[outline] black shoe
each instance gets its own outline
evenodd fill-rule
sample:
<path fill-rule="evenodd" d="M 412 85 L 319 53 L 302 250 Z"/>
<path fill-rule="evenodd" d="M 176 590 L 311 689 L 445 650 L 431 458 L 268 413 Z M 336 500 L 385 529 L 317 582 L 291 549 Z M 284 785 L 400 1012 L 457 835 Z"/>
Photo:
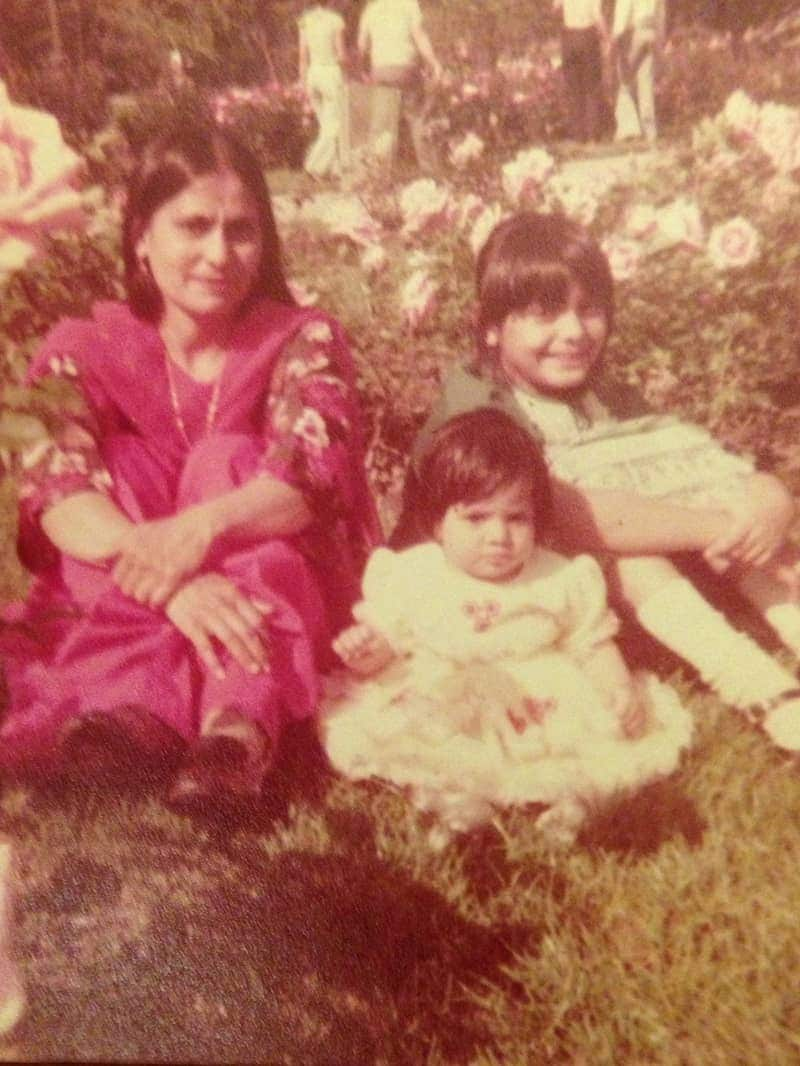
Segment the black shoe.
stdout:
<path fill-rule="evenodd" d="M 190 752 L 189 759 L 179 771 L 167 795 L 166 804 L 178 812 L 211 818 L 219 818 L 245 814 L 254 810 L 260 800 L 263 782 L 268 766 L 267 760 L 254 758 L 245 744 L 231 737 L 220 735 L 201 738 Z"/>
<path fill-rule="evenodd" d="M 107 710 L 92 711 L 67 721 L 62 729 L 60 739 L 60 753 L 65 776 L 78 782 L 126 783 L 173 770 L 185 746 L 179 736 L 143 708 L 125 705 Z"/>

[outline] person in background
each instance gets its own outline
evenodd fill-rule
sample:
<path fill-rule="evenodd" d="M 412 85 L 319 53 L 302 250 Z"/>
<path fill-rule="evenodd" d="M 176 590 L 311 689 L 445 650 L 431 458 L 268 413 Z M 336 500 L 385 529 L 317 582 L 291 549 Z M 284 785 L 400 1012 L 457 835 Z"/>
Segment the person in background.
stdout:
<path fill-rule="evenodd" d="M 418 0 L 369 0 L 361 15 L 358 31 L 358 52 L 368 68 L 371 83 L 376 86 L 394 89 L 400 93 L 400 130 L 390 130 L 394 142 L 400 141 L 402 151 L 404 123 L 407 127 L 411 153 L 420 167 L 425 167 L 432 163 L 432 152 L 425 138 L 425 90 L 420 68 L 422 63 L 436 82 L 441 78 L 442 70 L 424 25 Z M 375 145 L 387 131 L 385 100 L 375 93 L 370 121 L 370 142 Z"/>
<path fill-rule="evenodd" d="M 346 53 L 344 40 L 345 22 L 336 8 L 336 0 L 323 0 L 304 12 L 298 20 L 299 36 L 299 73 L 300 81 L 307 94 L 318 123 L 318 133 L 304 160 L 304 170 L 315 178 L 340 173 L 342 162 L 342 144 L 345 98 L 345 86 L 343 69 Z"/>
<path fill-rule="evenodd" d="M 654 70 L 656 59 L 665 35 L 666 15 L 665 0 L 616 0 L 615 4 L 612 34 L 619 83 L 615 109 L 616 139 L 645 137 L 650 143 L 656 140 L 657 132 L 654 87 Z"/>
<path fill-rule="evenodd" d="M 570 136 L 580 142 L 599 140 L 601 134 L 604 96 L 603 56 L 608 47 L 608 32 L 602 9 L 602 0 L 554 0 L 555 7 L 562 12 L 562 67 L 567 100 Z"/>

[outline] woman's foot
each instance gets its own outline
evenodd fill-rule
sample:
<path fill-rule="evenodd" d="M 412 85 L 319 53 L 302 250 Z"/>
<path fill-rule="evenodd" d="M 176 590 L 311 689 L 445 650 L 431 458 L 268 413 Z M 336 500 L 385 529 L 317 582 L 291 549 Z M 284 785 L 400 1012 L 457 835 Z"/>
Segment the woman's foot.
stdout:
<path fill-rule="evenodd" d="M 167 796 L 167 805 L 181 813 L 218 817 L 244 813 L 255 808 L 260 798 L 263 782 L 271 763 L 271 743 L 266 734 L 253 723 L 239 716 L 237 722 L 231 713 L 226 712 L 226 725 L 230 727 L 231 732 L 213 732 L 204 734 L 190 750 L 188 758 L 179 771 Z"/>
<path fill-rule="evenodd" d="M 65 776 L 83 782 L 121 783 L 143 778 L 158 772 L 168 772 L 176 766 L 185 745 L 177 734 L 144 708 L 132 705 L 122 705 L 105 710 L 91 711 L 68 720 L 62 729 L 60 737 L 60 755 Z"/>

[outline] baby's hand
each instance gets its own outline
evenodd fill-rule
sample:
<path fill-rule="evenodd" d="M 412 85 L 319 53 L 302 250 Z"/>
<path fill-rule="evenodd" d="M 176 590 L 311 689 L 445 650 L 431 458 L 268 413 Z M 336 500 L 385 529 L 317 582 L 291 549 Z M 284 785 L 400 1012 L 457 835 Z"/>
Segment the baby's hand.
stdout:
<path fill-rule="evenodd" d="M 333 642 L 333 649 L 349 669 L 362 676 L 368 676 L 378 672 L 395 657 L 392 647 L 382 635 L 366 623 L 358 623 L 343 631 Z"/>
<path fill-rule="evenodd" d="M 621 692 L 618 707 L 619 719 L 623 736 L 628 739 L 636 739 L 644 734 L 647 724 L 647 711 L 640 687 L 635 678 L 631 678 L 632 682 L 629 688 L 624 694 L 624 701 Z"/>

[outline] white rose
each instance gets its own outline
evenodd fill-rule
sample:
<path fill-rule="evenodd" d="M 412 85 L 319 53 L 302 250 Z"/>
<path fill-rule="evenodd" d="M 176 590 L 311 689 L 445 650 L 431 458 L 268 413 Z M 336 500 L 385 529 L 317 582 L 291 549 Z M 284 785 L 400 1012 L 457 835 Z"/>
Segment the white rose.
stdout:
<path fill-rule="evenodd" d="M 454 166 L 461 168 L 478 159 L 482 155 L 484 148 L 484 142 L 478 135 L 473 132 L 468 132 L 461 141 L 452 147 L 450 151 L 450 159 Z"/>
<path fill-rule="evenodd" d="M 800 113 L 797 109 L 781 104 L 767 103 L 761 109 L 755 135 L 756 143 L 769 157 L 776 169 L 782 173 L 789 173 L 800 167 Z"/>
<path fill-rule="evenodd" d="M 437 285 L 424 269 L 415 270 L 404 284 L 400 293 L 400 305 L 407 324 L 412 330 L 416 329 L 432 312 L 435 306 L 438 289 Z"/>
<path fill-rule="evenodd" d="M 411 182 L 400 191 L 399 204 L 404 221 L 404 232 L 408 235 L 420 233 L 424 229 L 428 230 L 446 221 L 449 216 L 451 205 L 451 199 L 449 191 L 428 177 Z"/>
<path fill-rule="evenodd" d="M 473 254 L 477 257 L 490 234 L 503 217 L 503 209 L 497 204 L 486 206 L 477 218 L 472 227 L 469 237 L 469 241 Z"/>
<path fill-rule="evenodd" d="M 628 280 L 634 276 L 638 269 L 641 257 L 641 248 L 638 242 L 625 237 L 611 236 L 601 243 L 602 248 L 608 259 L 613 278 L 617 281 L 623 281 Z"/>
<path fill-rule="evenodd" d="M 678 198 L 658 210 L 656 239 L 662 247 L 669 247 L 676 244 L 684 244 L 697 248 L 702 248 L 705 238 L 705 233 L 699 208 L 696 203 L 685 198 Z"/>
<path fill-rule="evenodd" d="M 721 112 L 724 119 L 731 128 L 740 133 L 750 136 L 754 134 L 758 124 L 760 111 L 760 106 L 754 101 L 742 89 L 733 92 L 728 98 Z"/>
<path fill-rule="evenodd" d="M 516 156 L 502 167 L 501 173 L 504 192 L 511 202 L 517 206 L 523 199 L 530 199 L 536 196 L 555 169 L 555 160 L 545 149 L 533 148 L 518 152 Z"/>
<path fill-rule="evenodd" d="M 70 185 L 82 168 L 82 160 L 63 140 L 58 122 L 52 115 L 36 109 L 13 104 L 8 97 L 5 86 L 0 80 L 0 275 L 21 268 L 40 250 L 44 236 L 56 230 L 83 229 L 86 223 L 81 194 Z"/>
<path fill-rule="evenodd" d="M 743 267 L 754 261 L 758 257 L 760 250 L 760 238 L 758 232 L 749 221 L 741 216 L 737 216 L 713 227 L 709 235 L 707 250 L 709 257 L 718 269 L 726 269 Z"/>
<path fill-rule="evenodd" d="M 366 247 L 361 257 L 361 267 L 368 273 L 375 273 L 384 267 L 387 261 L 387 254 L 384 248 L 377 244 L 373 244 Z"/>

